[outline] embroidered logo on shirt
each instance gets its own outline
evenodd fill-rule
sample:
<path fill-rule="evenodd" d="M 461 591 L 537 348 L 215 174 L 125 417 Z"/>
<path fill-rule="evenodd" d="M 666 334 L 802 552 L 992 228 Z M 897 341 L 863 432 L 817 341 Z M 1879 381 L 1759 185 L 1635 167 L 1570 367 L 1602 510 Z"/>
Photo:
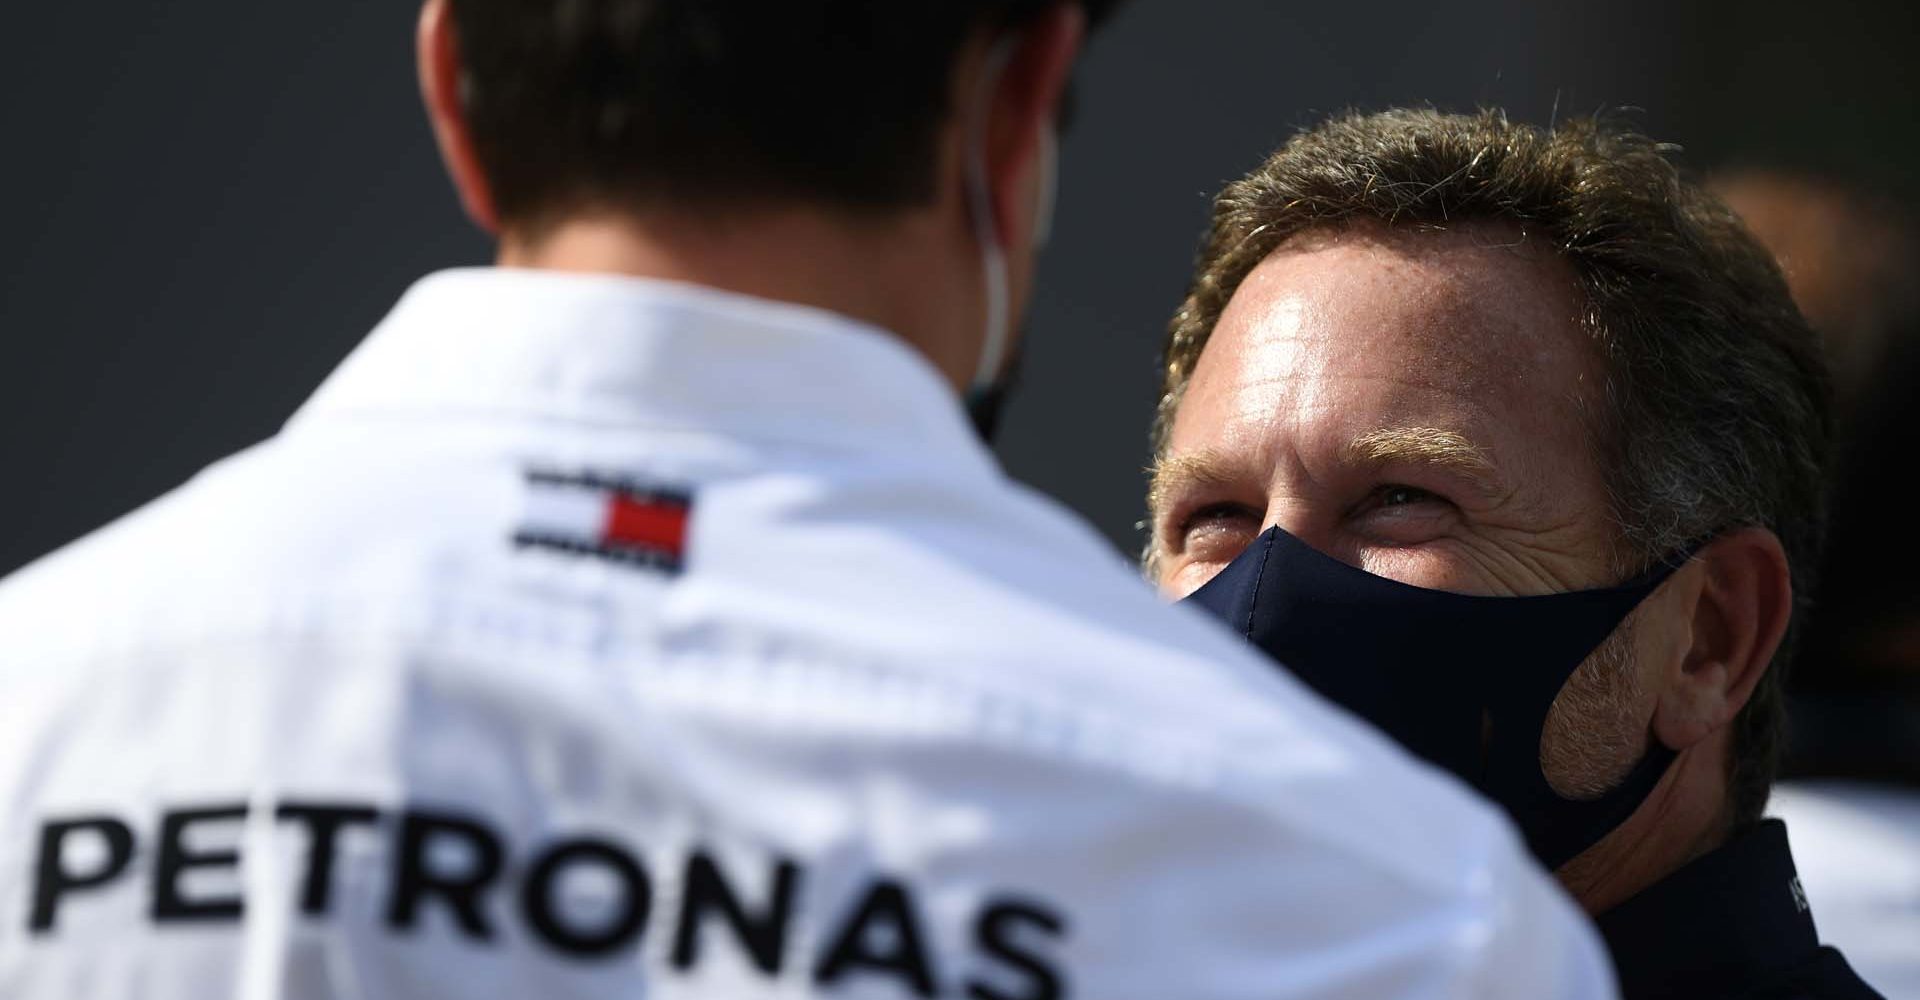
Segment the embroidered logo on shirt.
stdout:
<path fill-rule="evenodd" d="M 1797 911 L 1803 913 L 1808 912 L 1809 904 L 1800 878 L 1796 875 L 1790 879 L 1789 886 Z"/>
<path fill-rule="evenodd" d="M 591 473 L 564 473 L 547 470 L 528 470 L 524 509 L 513 540 L 516 547 L 538 548 L 596 557 L 645 568 L 677 573 L 683 565 L 692 500 L 691 491 L 643 483 L 626 477 Z"/>

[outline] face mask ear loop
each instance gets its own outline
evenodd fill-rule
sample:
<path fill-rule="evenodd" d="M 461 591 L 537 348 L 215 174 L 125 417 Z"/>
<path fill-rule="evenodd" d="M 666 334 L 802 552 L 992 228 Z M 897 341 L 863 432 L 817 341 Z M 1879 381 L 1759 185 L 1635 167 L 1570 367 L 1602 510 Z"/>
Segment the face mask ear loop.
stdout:
<path fill-rule="evenodd" d="M 975 238 L 981 247 L 986 315 L 982 351 L 968 391 L 976 393 L 992 390 L 1005 364 L 1009 338 L 1009 282 L 1006 255 L 994 220 L 987 166 L 987 134 L 994 90 L 1012 54 L 1015 38 L 1001 38 L 988 54 L 975 102 L 976 112 L 972 123 L 967 168 L 967 184 Z"/>
<path fill-rule="evenodd" d="M 1059 137 L 1050 126 L 1043 130 L 1040 139 L 1039 164 L 1040 176 L 1035 215 L 1033 245 L 1036 250 L 1044 249 L 1051 239 L 1059 181 Z"/>

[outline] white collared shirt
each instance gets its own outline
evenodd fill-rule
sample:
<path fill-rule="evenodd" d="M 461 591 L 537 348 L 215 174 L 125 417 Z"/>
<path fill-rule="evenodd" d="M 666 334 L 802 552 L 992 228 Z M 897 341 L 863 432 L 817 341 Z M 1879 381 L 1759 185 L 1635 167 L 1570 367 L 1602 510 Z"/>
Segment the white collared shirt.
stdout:
<path fill-rule="evenodd" d="M 0 996 L 11 998 L 748 997 L 1167 998 L 1606 997 L 1613 988 L 1597 939 L 1492 809 L 1330 707 L 1189 610 L 1164 606 L 1088 527 L 1002 476 L 932 367 L 891 335 L 830 314 L 677 284 L 477 269 L 421 282 L 278 436 L 0 584 Z"/>

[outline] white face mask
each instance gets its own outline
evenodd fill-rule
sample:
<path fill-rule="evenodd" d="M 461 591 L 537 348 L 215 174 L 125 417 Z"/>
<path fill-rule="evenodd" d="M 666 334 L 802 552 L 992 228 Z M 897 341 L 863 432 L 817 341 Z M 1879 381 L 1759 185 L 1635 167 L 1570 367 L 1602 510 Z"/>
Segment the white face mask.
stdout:
<path fill-rule="evenodd" d="M 997 403 L 1008 358 L 1012 321 L 1007 260 L 993 216 L 986 152 L 986 128 L 994 90 L 1012 54 L 1015 38 L 1002 38 L 991 51 L 979 87 L 968 150 L 967 176 L 968 194 L 975 237 L 981 248 L 985 289 L 986 316 L 982 351 L 967 393 L 968 408 L 976 410 L 976 424 L 982 423 L 977 409 L 988 400 Z M 1057 184 L 1057 137 L 1049 130 L 1042 134 L 1039 154 L 1041 175 L 1036 199 L 1033 241 L 1036 250 L 1043 246 L 1050 235 Z"/>

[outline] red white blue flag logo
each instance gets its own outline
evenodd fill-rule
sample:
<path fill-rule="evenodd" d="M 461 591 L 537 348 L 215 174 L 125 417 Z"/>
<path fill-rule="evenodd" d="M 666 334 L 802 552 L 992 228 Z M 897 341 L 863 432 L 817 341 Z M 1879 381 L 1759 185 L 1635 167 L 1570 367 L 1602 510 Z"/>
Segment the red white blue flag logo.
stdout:
<path fill-rule="evenodd" d="M 529 471 L 523 513 L 513 539 L 517 546 L 593 556 L 654 569 L 678 571 L 684 563 L 692 500 L 690 491 L 650 485 L 625 477 L 600 474 Z"/>

